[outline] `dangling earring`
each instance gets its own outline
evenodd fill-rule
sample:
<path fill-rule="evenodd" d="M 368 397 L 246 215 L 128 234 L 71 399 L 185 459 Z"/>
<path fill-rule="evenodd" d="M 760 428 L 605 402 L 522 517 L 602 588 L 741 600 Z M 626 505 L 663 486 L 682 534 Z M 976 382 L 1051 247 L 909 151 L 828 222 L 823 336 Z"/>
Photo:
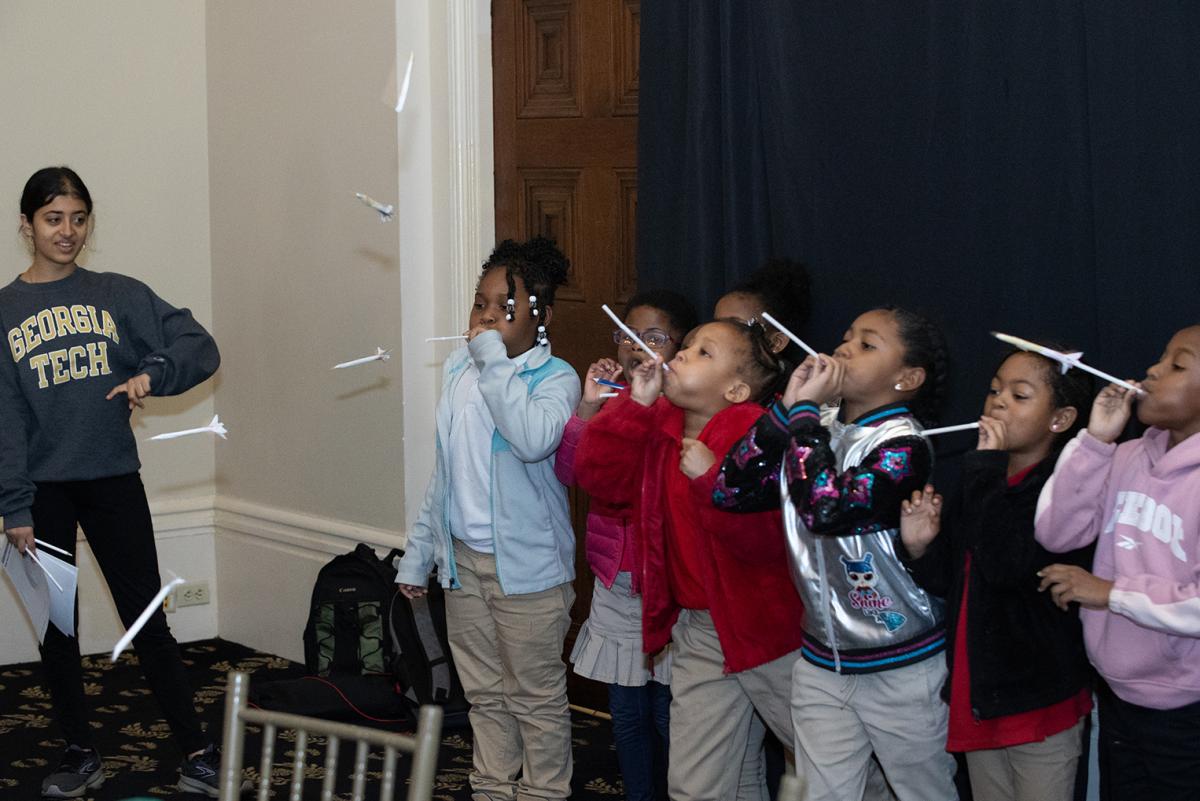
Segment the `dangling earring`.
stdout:
<path fill-rule="evenodd" d="M 539 325 L 537 329 L 537 345 L 542 346 L 549 346 L 549 341 L 546 332 L 546 327 L 543 325 Z"/>
<path fill-rule="evenodd" d="M 539 317 L 539 310 L 537 304 L 537 298 L 534 294 L 529 296 L 529 301 L 531 309 L 531 316 L 535 318 Z"/>
<path fill-rule="evenodd" d="M 515 308 L 515 301 L 511 296 L 507 298 L 505 319 L 510 322 L 514 320 Z"/>

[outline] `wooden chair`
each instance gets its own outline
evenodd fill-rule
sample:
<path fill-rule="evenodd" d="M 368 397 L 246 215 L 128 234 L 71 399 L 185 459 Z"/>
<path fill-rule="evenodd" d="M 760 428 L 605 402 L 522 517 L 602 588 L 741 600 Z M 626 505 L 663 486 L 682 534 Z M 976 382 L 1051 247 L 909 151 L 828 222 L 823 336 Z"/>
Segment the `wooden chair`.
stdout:
<path fill-rule="evenodd" d="M 320 798 L 324 801 L 332 799 L 337 775 L 338 750 L 342 741 L 357 741 L 353 777 L 352 801 L 363 801 L 365 788 L 369 745 L 384 749 L 382 777 L 379 796 L 380 801 L 393 801 L 396 782 L 397 752 L 411 753 L 413 758 L 407 801 L 430 801 L 435 776 L 443 713 L 441 707 L 429 705 L 420 707 L 417 731 L 413 736 L 392 733 L 366 727 L 279 712 L 248 708 L 249 675 L 235 671 L 228 676 L 220 781 L 220 801 L 236 801 L 241 798 L 243 750 L 246 723 L 262 726 L 262 751 L 257 788 L 257 801 L 266 801 L 269 792 L 277 730 L 296 730 L 289 800 L 298 801 L 302 798 L 307 741 L 309 733 L 326 736 L 325 775 Z"/>

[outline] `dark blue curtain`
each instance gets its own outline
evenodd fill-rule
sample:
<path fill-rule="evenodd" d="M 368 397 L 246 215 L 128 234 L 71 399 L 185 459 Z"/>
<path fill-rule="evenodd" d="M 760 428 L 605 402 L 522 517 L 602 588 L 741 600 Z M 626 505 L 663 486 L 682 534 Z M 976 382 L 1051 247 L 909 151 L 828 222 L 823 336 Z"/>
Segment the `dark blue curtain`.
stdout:
<path fill-rule="evenodd" d="M 639 142 L 638 270 L 641 287 L 684 287 L 708 310 L 725 288 L 773 256 L 805 260 L 813 272 L 813 316 L 806 334 L 820 349 L 832 349 L 856 313 L 887 302 L 918 308 L 941 323 L 950 341 L 953 373 L 945 422 L 975 419 L 1002 346 L 987 335 L 991 329 L 1064 341 L 1086 351 L 1088 361 L 1121 375 L 1140 376 L 1176 329 L 1200 321 L 1200 3 L 1178 2 L 931 0 L 927 2 L 811 2 L 807 0 L 654 0 L 642 4 Z"/>

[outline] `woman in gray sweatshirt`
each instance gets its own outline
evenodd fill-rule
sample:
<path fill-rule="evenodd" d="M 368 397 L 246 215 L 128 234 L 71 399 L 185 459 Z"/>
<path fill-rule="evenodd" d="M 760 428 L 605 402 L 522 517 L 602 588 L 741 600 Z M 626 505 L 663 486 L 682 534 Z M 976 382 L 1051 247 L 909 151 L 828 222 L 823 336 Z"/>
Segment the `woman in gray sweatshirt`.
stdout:
<path fill-rule="evenodd" d="M 123 624 L 128 628 L 160 589 L 155 540 L 130 419 L 133 408 L 143 406 L 146 395 L 178 395 L 210 377 L 220 364 L 216 343 L 187 309 L 174 308 L 137 280 L 114 273 L 93 273 L 75 263 L 91 229 L 92 199 L 81 178 L 66 166 L 41 169 L 28 180 L 21 201 L 20 230 L 32 253 L 32 264 L 0 292 L 0 329 L 6 334 L 7 358 L 0 358 L 0 512 L 8 540 L 22 553 L 36 549 L 34 538 L 74 554 L 77 526 L 81 526 L 112 595 Z M 184 755 L 180 788 L 216 797 L 217 750 L 204 734 L 195 710 L 179 650 L 160 608 L 133 641 L 143 672 Z M 56 715 L 67 745 L 61 764 L 43 781 L 42 794 L 48 797 L 79 797 L 105 781 L 100 757 L 92 746 L 77 637 L 50 625 L 41 644 L 42 665 Z"/>

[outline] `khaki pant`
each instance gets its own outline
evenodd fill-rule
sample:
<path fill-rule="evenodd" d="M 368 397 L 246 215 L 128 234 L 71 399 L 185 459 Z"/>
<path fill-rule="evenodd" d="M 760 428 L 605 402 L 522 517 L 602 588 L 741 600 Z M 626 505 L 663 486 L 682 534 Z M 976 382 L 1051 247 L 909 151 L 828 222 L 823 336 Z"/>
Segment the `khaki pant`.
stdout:
<path fill-rule="evenodd" d="M 668 773 L 669 796 L 674 801 L 766 801 L 766 793 L 762 754 L 765 723 L 788 746 L 794 737 L 788 707 L 793 662 L 798 656 L 798 651 L 741 673 L 725 674 L 723 653 L 708 611 L 683 610 L 672 632 L 674 650 L 671 686 L 670 755 Z"/>
<path fill-rule="evenodd" d="M 967 752 L 966 756 L 972 792 L 975 801 L 1069 801 L 1073 798 L 1077 764 L 1081 753 L 1083 723 L 1082 718 L 1074 727 L 1039 742 L 1001 748 Z"/>
<path fill-rule="evenodd" d="M 955 761 L 945 750 L 949 709 L 938 695 L 947 673 L 944 657 L 938 655 L 918 663 L 892 670 L 869 674 L 843 675 L 813 665 L 802 658 L 795 660 L 791 704 L 796 740 L 797 771 L 807 782 L 805 801 L 860 801 L 867 789 L 872 749 L 898 801 L 951 801 L 958 798 L 954 783 Z"/>
<path fill-rule="evenodd" d="M 447 623 L 452 654 L 471 710 L 469 718 L 474 738 L 473 769 L 469 779 L 475 801 L 509 801 L 516 799 L 568 799 L 572 772 L 571 725 L 566 692 L 566 666 L 561 657 L 574 593 L 569 582 L 534 594 L 507 596 L 501 591 L 493 555 L 476 552 L 455 540 L 454 551 L 461 589 L 446 592 Z"/>

